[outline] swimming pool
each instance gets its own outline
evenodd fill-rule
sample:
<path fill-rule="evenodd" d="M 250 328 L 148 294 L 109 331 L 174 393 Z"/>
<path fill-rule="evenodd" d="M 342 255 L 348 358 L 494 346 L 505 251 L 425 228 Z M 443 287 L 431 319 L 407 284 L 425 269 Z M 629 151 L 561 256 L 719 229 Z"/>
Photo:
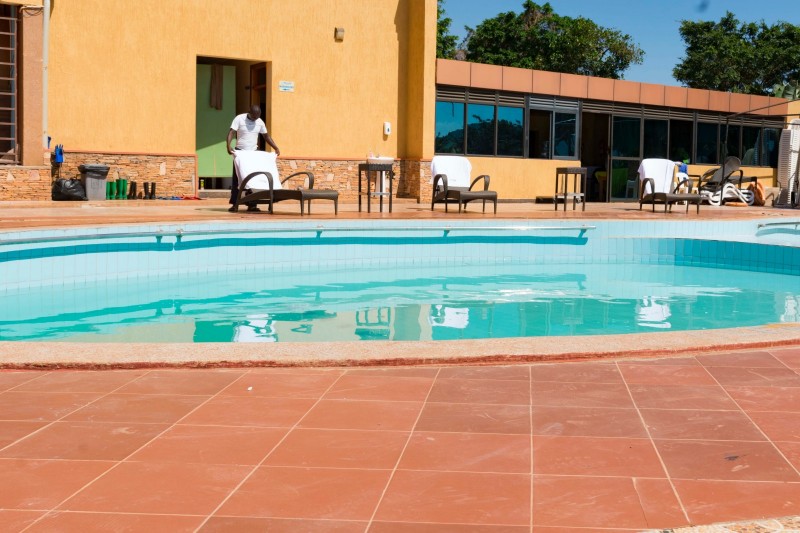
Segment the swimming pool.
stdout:
<path fill-rule="evenodd" d="M 567 221 L 506 222 L 348 221 L 281 223 L 147 225 L 5 233 L 0 248 L 0 340 L 104 342 L 321 342 L 364 340 L 429 340 L 586 335 L 708 329 L 800 321 L 800 239 L 797 222 L 780 219 L 736 222 Z"/>

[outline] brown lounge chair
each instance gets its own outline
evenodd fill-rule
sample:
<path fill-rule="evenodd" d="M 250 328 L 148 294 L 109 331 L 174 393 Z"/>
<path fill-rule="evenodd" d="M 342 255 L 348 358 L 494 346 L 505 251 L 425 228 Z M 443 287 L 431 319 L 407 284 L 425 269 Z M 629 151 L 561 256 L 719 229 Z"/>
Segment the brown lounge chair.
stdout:
<path fill-rule="evenodd" d="M 722 167 L 708 170 L 702 176 L 693 176 L 699 179 L 698 188 L 703 198 L 711 205 L 718 206 L 723 204 L 727 201 L 742 202 L 748 205 L 753 205 L 754 201 L 753 192 L 742 188 L 742 184 L 746 182 L 757 183 L 757 177 L 745 177 L 741 168 L 741 162 L 739 158 L 734 156 L 729 156 L 724 159 Z"/>
<path fill-rule="evenodd" d="M 432 158 L 431 166 L 433 190 L 431 208 L 433 211 L 435 203 L 445 203 L 445 212 L 449 202 L 457 202 L 459 206 L 459 214 L 468 202 L 479 200 L 483 202 L 483 211 L 485 212 L 485 201 L 493 202 L 495 215 L 497 211 L 497 192 L 489 190 L 490 177 L 486 175 L 477 176 L 470 184 L 471 164 L 466 157 L 456 156 L 436 156 Z M 483 190 L 472 190 L 476 183 L 483 180 Z"/>
<path fill-rule="evenodd" d="M 239 181 L 239 191 L 232 210 L 236 212 L 241 204 L 268 204 L 268 213 L 273 213 L 273 207 L 275 203 L 286 200 L 297 200 L 300 204 L 300 212 L 301 216 L 305 214 L 305 201 L 308 205 L 307 213 L 311 215 L 311 201 L 321 199 L 334 201 L 335 214 L 338 214 L 338 191 L 327 189 L 314 189 L 314 175 L 310 172 L 297 172 L 281 180 L 278 172 L 275 153 L 260 151 L 236 151 L 234 163 Z M 284 188 L 284 184 L 294 178 L 299 178 L 304 181 L 295 189 Z M 307 182 L 306 188 L 302 187 Z"/>
<path fill-rule="evenodd" d="M 701 194 L 692 193 L 692 180 L 685 176 L 673 187 L 676 175 L 674 162 L 666 159 L 649 158 L 642 161 L 638 170 L 640 182 L 639 210 L 644 204 L 651 203 L 654 212 L 656 204 L 663 204 L 665 212 L 672 209 L 673 204 L 685 201 L 687 213 L 690 204 L 695 204 L 698 214 L 702 200 Z M 688 192 L 681 192 L 683 188 Z"/>

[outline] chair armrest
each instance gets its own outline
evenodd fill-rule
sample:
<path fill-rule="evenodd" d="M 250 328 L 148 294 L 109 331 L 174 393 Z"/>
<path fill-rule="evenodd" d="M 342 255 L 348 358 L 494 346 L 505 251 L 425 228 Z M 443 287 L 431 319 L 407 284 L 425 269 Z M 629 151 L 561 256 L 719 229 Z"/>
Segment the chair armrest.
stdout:
<path fill-rule="evenodd" d="M 650 186 L 651 194 L 655 194 L 655 183 L 653 178 L 642 178 L 641 181 L 641 185 L 639 189 L 639 195 L 640 201 L 646 193 L 648 183 Z"/>
<path fill-rule="evenodd" d="M 693 190 L 693 180 L 690 178 L 684 178 L 673 188 L 673 194 L 677 194 L 682 187 L 686 186 L 690 194 Z"/>
<path fill-rule="evenodd" d="M 447 178 L 447 174 L 438 174 L 434 176 L 433 183 L 433 191 L 436 192 L 437 188 L 440 181 L 442 182 L 442 191 L 446 193 L 448 189 Z"/>
<path fill-rule="evenodd" d="M 271 192 L 273 189 L 273 178 L 271 174 L 272 173 L 260 171 L 249 173 L 242 182 L 239 187 L 241 190 L 248 189 L 247 185 L 250 180 L 254 177 L 258 175 L 266 175 L 267 179 Z"/>
<path fill-rule="evenodd" d="M 482 175 L 477 177 L 472 181 L 472 182 L 469 187 L 469 190 L 472 190 L 473 186 L 480 180 L 484 180 L 484 186 L 483 190 L 486 191 L 489 189 L 490 177 L 489 175 Z"/>
<path fill-rule="evenodd" d="M 307 178 L 308 182 L 308 189 L 313 189 L 314 183 L 314 177 L 312 173 L 307 171 L 302 171 L 292 174 L 281 181 L 282 185 L 288 181 L 293 178 L 300 176 L 304 176 L 304 183 Z M 302 189 L 302 185 L 297 187 Z"/>

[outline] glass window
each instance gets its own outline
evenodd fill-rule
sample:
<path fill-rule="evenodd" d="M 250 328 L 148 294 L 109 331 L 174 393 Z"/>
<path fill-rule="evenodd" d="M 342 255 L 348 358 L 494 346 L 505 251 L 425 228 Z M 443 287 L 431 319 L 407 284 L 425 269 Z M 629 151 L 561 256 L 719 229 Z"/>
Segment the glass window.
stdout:
<path fill-rule="evenodd" d="M 670 120 L 669 145 L 669 159 L 676 161 L 691 161 L 691 157 L 693 142 L 693 122 L 684 120 Z"/>
<path fill-rule="evenodd" d="M 718 164 L 717 152 L 718 138 L 718 128 L 717 124 L 703 123 L 697 123 L 696 163 L 701 164 Z"/>
<path fill-rule="evenodd" d="M 668 120 L 663 120 L 644 119 L 643 158 L 666 158 L 668 153 Z"/>
<path fill-rule="evenodd" d="M 497 155 L 512 156 L 523 156 L 524 134 L 524 129 L 523 125 L 524 117 L 524 109 L 499 106 L 497 109 L 498 130 L 497 135 Z"/>
<path fill-rule="evenodd" d="M 768 166 L 773 168 L 777 168 L 778 164 L 779 146 L 779 142 L 782 130 L 778 128 L 763 128 L 763 137 L 762 166 Z"/>
<path fill-rule="evenodd" d="M 464 103 L 436 101 L 435 148 L 435 153 L 449 153 L 464 154 L 464 113 L 465 105 Z"/>
<path fill-rule="evenodd" d="M 550 145 L 551 123 L 552 112 L 540 110 L 531 109 L 529 117 L 529 158 L 537 158 L 550 159 Z"/>
<path fill-rule="evenodd" d="M 735 125 L 721 126 L 721 133 L 723 137 L 724 149 L 723 157 L 732 156 L 741 157 L 740 144 L 741 126 Z"/>
<path fill-rule="evenodd" d="M 640 143 L 641 119 L 637 117 L 613 116 L 613 125 L 612 157 L 632 157 L 636 158 L 640 157 Z"/>
<path fill-rule="evenodd" d="M 575 113 L 562 113 L 556 112 L 554 124 L 554 149 L 553 154 L 554 158 L 576 158 L 577 117 Z"/>
<path fill-rule="evenodd" d="M 744 126 L 742 129 L 742 146 L 743 154 L 741 158 L 743 165 L 754 166 L 761 166 L 761 160 L 760 139 L 761 127 Z"/>
<path fill-rule="evenodd" d="M 478 155 L 492 155 L 494 152 L 495 128 L 495 108 L 493 105 L 479 104 L 468 104 L 467 119 L 467 153 Z"/>

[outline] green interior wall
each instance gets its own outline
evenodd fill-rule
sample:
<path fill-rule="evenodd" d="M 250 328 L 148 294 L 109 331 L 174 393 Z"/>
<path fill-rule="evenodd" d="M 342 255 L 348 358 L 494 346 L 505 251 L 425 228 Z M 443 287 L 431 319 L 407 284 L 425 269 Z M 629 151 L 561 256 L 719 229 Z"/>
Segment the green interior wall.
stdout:
<path fill-rule="evenodd" d="M 218 110 L 210 106 L 210 93 L 211 65 L 205 65 L 197 64 L 196 100 L 196 151 L 198 162 L 198 177 L 230 177 L 232 172 L 232 159 L 225 146 L 225 140 L 232 121 L 236 114 L 236 68 L 232 66 L 223 66 L 223 108 Z"/>

